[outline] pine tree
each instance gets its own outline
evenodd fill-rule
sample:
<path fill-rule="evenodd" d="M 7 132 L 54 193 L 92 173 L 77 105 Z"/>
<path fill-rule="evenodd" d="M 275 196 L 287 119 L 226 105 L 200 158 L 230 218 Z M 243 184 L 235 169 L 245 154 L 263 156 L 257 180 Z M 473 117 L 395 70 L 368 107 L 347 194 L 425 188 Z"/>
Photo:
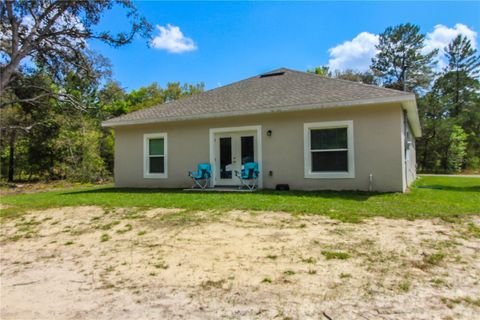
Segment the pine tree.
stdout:
<path fill-rule="evenodd" d="M 421 34 L 418 26 L 407 23 L 387 28 L 380 36 L 379 43 L 376 47 L 379 51 L 377 55 L 372 60 L 372 64 L 371 69 L 380 84 L 383 84 L 385 87 L 412 92 L 428 88 L 434 75 L 433 68 L 434 62 L 433 57 L 438 53 L 438 49 L 428 53 L 424 53 L 424 43 L 425 35 Z"/>
<path fill-rule="evenodd" d="M 447 103 L 449 104 L 451 116 L 456 117 L 460 115 L 473 101 L 474 96 L 478 93 L 476 91 L 480 88 L 478 78 L 480 74 L 480 56 L 477 55 L 477 50 L 472 47 L 470 40 L 464 36 L 458 35 L 445 49 L 445 56 L 448 62 L 447 66 L 444 68 L 443 73 L 437 81 L 435 85 L 439 88 L 443 95 L 448 99 Z"/>
<path fill-rule="evenodd" d="M 441 76 L 436 81 L 434 87 L 440 94 L 447 110 L 448 116 L 455 120 L 456 124 L 462 127 L 467 136 L 467 154 L 462 167 L 478 168 L 480 160 L 480 86 L 479 78 L 480 74 L 480 57 L 468 38 L 462 35 L 458 35 L 445 49 L 445 57 L 447 60 L 447 65 L 444 69 Z"/>

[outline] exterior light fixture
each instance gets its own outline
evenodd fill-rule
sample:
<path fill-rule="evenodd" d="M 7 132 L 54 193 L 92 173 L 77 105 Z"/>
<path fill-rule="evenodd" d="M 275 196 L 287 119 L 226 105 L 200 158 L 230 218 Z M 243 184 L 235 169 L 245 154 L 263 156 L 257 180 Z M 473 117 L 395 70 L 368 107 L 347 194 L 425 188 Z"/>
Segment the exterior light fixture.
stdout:
<path fill-rule="evenodd" d="M 267 136 L 269 136 L 269 138 L 272 134 L 272 130 L 268 130 L 267 132 Z"/>

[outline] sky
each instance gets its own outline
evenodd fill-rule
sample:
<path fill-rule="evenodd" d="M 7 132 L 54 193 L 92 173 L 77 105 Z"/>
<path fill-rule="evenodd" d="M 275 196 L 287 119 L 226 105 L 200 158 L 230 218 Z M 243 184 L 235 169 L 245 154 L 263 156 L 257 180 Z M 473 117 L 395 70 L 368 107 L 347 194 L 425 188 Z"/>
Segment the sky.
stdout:
<path fill-rule="evenodd" d="M 97 41 L 90 41 L 88 46 L 110 59 L 114 77 L 128 91 L 156 82 L 162 86 L 169 82 L 205 83 L 206 89 L 211 89 L 271 70 L 282 67 L 304 71 L 315 66 L 329 65 L 331 69 L 343 70 L 348 69 L 366 70 L 376 52 L 375 45 L 378 41 L 378 35 L 388 27 L 408 22 L 418 25 L 426 37 L 426 52 L 436 48 L 440 49 L 439 68 L 443 63 L 441 52 L 443 47 L 459 33 L 469 37 L 476 48 L 479 44 L 480 22 L 480 2 L 263 2 L 165 2 L 141 1 L 134 4 L 154 27 L 151 40 L 138 37 L 130 44 L 115 49 Z M 98 28 L 113 31 L 127 30 L 128 26 L 119 9 L 113 9 L 104 16 Z"/>

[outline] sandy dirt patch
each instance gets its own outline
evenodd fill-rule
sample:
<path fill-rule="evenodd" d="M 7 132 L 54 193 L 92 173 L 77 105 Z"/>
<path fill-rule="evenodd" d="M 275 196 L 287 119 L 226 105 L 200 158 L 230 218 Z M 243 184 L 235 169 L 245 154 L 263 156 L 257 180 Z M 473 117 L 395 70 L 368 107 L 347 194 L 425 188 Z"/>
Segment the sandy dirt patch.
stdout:
<path fill-rule="evenodd" d="M 69 207 L 32 212 L 20 218 L 5 221 L 2 225 L 1 244 L 1 286 L 0 319 L 296 319 L 409 319 L 474 319 L 480 313 L 480 239 L 474 237 L 471 230 L 480 226 L 480 218 L 475 216 L 458 223 L 449 223 L 438 220 L 421 220 L 411 221 L 376 218 L 356 224 L 348 224 L 318 216 L 293 216 L 287 213 L 230 211 L 222 214 L 211 212 L 187 212 L 177 209 L 157 209 L 144 211 L 134 208 L 108 210 L 92 207 Z"/>

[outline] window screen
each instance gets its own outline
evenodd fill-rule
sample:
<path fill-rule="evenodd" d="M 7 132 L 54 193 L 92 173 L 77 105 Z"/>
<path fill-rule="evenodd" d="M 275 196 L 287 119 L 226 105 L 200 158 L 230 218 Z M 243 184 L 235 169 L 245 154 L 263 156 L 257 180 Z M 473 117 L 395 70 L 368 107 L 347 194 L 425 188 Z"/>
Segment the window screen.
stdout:
<path fill-rule="evenodd" d="M 164 138 L 157 138 L 153 139 L 149 139 L 149 173 L 165 173 L 165 167 Z"/>
<path fill-rule="evenodd" d="M 310 132 L 310 141 L 311 163 L 311 172 L 344 172 L 348 171 L 348 149 L 347 128 L 311 129 Z"/>

